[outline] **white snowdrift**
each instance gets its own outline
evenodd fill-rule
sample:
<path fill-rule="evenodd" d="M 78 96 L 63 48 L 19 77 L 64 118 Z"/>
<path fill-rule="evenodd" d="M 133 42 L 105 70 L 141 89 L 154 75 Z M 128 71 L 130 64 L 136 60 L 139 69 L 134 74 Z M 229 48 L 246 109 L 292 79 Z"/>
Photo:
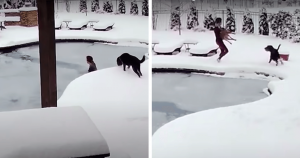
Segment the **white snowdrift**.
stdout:
<path fill-rule="evenodd" d="M 100 21 L 96 23 L 95 23 L 93 27 L 95 29 L 105 29 L 110 26 L 113 26 L 114 24 L 114 22 L 104 22 Z"/>
<path fill-rule="evenodd" d="M 206 54 L 210 51 L 219 47 L 215 44 L 209 44 L 211 45 L 199 43 L 195 45 L 191 45 L 190 47 L 190 51 L 188 52 L 195 54 Z"/>
<path fill-rule="evenodd" d="M 300 63 L 300 56 L 297 52 L 293 53 L 292 52 L 299 49 L 298 45 L 275 39 L 271 37 L 236 35 L 237 41 L 231 45 L 227 45 L 229 49 L 229 54 L 225 56 L 221 63 L 216 62 L 217 56 L 209 57 L 211 58 L 192 57 L 183 54 L 172 56 L 152 56 L 152 68 L 177 68 L 196 69 L 220 72 L 233 73 L 248 73 L 263 72 L 285 78 L 280 81 L 271 81 L 267 87 L 274 93 L 265 99 L 250 103 L 198 112 L 193 114 L 184 116 L 166 124 L 154 133 L 153 138 L 153 158 L 167 158 L 165 157 L 180 158 L 184 157 L 193 158 L 201 157 L 206 158 L 284 158 L 298 158 L 300 154 L 299 148 L 300 144 L 300 108 L 299 91 L 300 87 L 299 83 L 300 77 L 299 71 Z M 279 41 L 284 49 L 290 50 L 292 56 L 291 60 L 282 65 L 276 67 L 273 63 L 269 64 L 268 61 L 269 54 L 264 51 L 264 47 L 269 44 L 278 45 Z M 181 38 L 197 38 L 201 37 L 201 43 L 211 45 L 214 41 L 214 37 L 212 33 L 190 33 L 184 32 L 181 37 L 176 36 L 171 33 L 161 31 L 157 35 L 154 31 L 153 38 L 162 41 Z"/>
<path fill-rule="evenodd" d="M 66 107 L 62 108 L 54 108 L 36 109 L 7 112 L 0 112 L 0 129 L 2 133 L 0 136 L 0 142 L 1 146 L 0 151 L 0 157 L 5 158 L 46 158 L 53 157 L 57 158 L 74 157 L 80 157 L 92 155 L 109 154 L 109 150 L 106 142 L 96 127 L 82 108 L 78 107 Z"/>
<path fill-rule="evenodd" d="M 79 19 L 81 20 L 75 20 L 69 23 L 68 27 L 71 28 L 81 28 L 85 25 L 87 25 L 89 21 L 84 19 Z"/>
<path fill-rule="evenodd" d="M 58 107 L 73 106 L 80 106 L 87 112 L 106 140 L 110 149 L 111 155 L 112 158 L 121 158 L 120 155 L 124 156 L 128 155 L 132 158 L 141 158 L 148 157 L 148 74 L 149 76 L 148 67 L 148 59 L 142 65 L 141 70 L 144 75 L 140 78 L 130 69 L 124 72 L 122 67 L 115 67 L 96 71 L 82 76 L 76 79 L 69 84 L 61 97 L 58 101 Z"/>
<path fill-rule="evenodd" d="M 154 51 L 157 52 L 162 53 L 166 53 L 173 52 L 175 49 L 180 48 L 183 46 L 183 42 L 181 41 L 173 41 L 175 42 L 170 42 L 160 43 L 156 45 L 155 44 Z"/>
<path fill-rule="evenodd" d="M 62 25 L 62 21 L 59 19 L 55 19 L 55 28 L 60 28 Z"/>

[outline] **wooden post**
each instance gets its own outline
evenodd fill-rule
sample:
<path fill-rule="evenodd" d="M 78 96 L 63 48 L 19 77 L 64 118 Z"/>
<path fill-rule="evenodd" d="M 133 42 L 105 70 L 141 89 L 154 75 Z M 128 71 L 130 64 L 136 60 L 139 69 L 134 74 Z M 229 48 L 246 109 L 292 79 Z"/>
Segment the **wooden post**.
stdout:
<path fill-rule="evenodd" d="M 56 71 L 56 52 L 55 37 L 54 6 L 54 0 L 37 0 L 38 14 L 39 41 L 40 68 L 40 74 L 41 94 L 41 98 L 42 108 L 49 107 L 57 107 L 57 94 Z"/>

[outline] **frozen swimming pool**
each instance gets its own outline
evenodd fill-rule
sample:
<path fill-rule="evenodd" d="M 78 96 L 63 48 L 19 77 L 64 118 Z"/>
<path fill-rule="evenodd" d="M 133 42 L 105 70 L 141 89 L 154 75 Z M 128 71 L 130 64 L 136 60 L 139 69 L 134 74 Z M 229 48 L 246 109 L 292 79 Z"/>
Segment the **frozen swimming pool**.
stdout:
<path fill-rule="evenodd" d="M 251 102 L 267 97 L 267 96 L 262 90 L 267 87 L 268 81 L 263 80 L 226 78 L 214 77 L 197 74 L 189 75 L 191 74 L 169 73 L 154 73 L 152 79 L 152 134 L 163 125 L 177 118 L 194 112 L 216 108 Z"/>
<path fill-rule="evenodd" d="M 20 110 L 21 109 L 37 108 L 41 107 L 40 100 L 40 87 L 39 64 L 39 50 L 38 46 L 32 46 L 19 49 L 14 52 L 0 55 L 0 85 L 1 89 L 0 94 L 0 111 Z M 123 53 L 126 52 L 136 56 L 140 58 L 147 53 L 147 49 L 138 47 L 129 47 L 108 45 L 97 43 L 56 43 L 57 73 L 57 81 L 58 99 L 66 87 L 71 81 L 83 74 L 87 73 L 88 67 L 85 56 L 89 55 L 93 56 L 98 69 L 101 69 L 116 66 L 116 58 Z M 24 55 L 29 60 L 24 60 L 20 58 Z"/>

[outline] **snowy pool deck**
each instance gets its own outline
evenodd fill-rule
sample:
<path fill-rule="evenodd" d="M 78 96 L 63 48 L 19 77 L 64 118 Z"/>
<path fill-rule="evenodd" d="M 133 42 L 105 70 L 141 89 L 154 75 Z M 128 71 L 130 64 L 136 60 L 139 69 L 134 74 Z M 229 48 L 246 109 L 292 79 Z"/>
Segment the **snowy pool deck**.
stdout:
<path fill-rule="evenodd" d="M 213 158 L 219 157 L 226 158 L 248 158 L 261 157 L 283 158 L 287 157 L 292 158 L 298 158 L 300 155 L 298 148 L 300 145 L 300 138 L 298 133 L 300 132 L 300 102 L 298 92 L 300 88 L 299 82 L 300 78 L 299 70 L 300 64 L 300 57 L 299 53 L 292 50 L 299 50 L 299 44 L 294 44 L 271 37 L 267 37 L 251 35 L 234 35 L 238 40 L 231 45 L 227 44 L 230 53 L 224 57 L 221 63 L 216 62 L 218 55 L 206 58 L 196 57 L 189 56 L 189 53 L 183 52 L 177 55 L 171 56 L 152 56 L 152 68 L 174 68 L 204 70 L 219 72 L 223 72 L 225 76 L 233 76 L 237 77 L 241 74 L 250 74 L 254 78 L 258 77 L 255 72 L 265 73 L 283 78 L 283 80 L 273 81 L 269 83 L 268 88 L 274 93 L 266 98 L 255 102 L 233 106 L 208 110 L 184 116 L 166 124 L 155 132 L 153 136 L 153 158 L 164 158 L 168 157 L 177 158 L 187 157 L 194 158 L 198 157 Z M 214 41 L 214 36 L 212 32 L 202 33 L 183 32 L 182 36 L 178 36 L 176 32 L 155 31 L 153 34 L 153 39 L 162 42 L 173 39 L 198 39 L 202 43 L 211 45 Z M 277 46 L 280 42 L 282 45 L 282 50 L 289 50 L 290 54 L 290 60 L 282 65 L 276 67 L 274 63 L 268 64 L 269 54 L 263 50 L 264 46 L 271 44 Z"/>

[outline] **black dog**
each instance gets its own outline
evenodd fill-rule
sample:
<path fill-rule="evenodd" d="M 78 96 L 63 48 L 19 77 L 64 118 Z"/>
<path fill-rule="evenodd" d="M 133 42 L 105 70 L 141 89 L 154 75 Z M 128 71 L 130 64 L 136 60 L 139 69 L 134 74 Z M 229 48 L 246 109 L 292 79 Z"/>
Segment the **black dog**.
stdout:
<path fill-rule="evenodd" d="M 140 61 L 138 58 L 127 53 L 123 53 L 122 55 L 117 58 L 117 65 L 119 66 L 123 65 L 123 68 L 125 72 L 126 70 L 126 65 L 128 66 L 128 70 L 129 69 L 131 65 L 133 70 L 139 77 L 142 76 L 142 74 L 140 70 L 140 64 L 144 62 L 145 60 L 145 55 Z"/>
<path fill-rule="evenodd" d="M 278 51 L 281 45 L 280 43 L 277 49 L 276 49 L 271 45 L 267 45 L 269 46 L 265 47 L 265 51 L 266 51 L 270 52 L 270 55 L 269 64 L 272 60 L 276 62 L 276 66 L 278 66 L 278 59 L 281 63 L 282 65 L 283 63 L 283 62 Z"/>

